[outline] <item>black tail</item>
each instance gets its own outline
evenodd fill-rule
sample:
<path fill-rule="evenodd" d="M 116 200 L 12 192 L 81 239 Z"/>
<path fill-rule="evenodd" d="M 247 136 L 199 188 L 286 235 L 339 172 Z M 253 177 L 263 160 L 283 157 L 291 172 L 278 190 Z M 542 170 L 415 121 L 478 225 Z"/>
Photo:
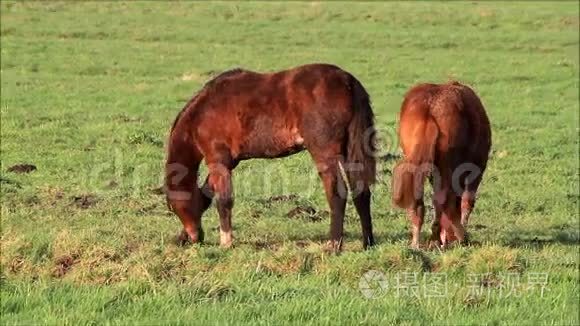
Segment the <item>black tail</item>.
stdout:
<path fill-rule="evenodd" d="M 369 95 L 361 84 L 355 77 L 351 76 L 350 84 L 352 95 L 352 99 L 354 115 L 348 127 L 347 158 L 348 167 L 345 167 L 345 171 L 350 181 L 351 185 L 356 182 L 358 184 L 357 189 L 350 189 L 354 192 L 370 188 L 368 187 L 376 181 L 376 167 L 375 154 L 376 150 L 375 141 L 374 114 L 371 107 Z"/>

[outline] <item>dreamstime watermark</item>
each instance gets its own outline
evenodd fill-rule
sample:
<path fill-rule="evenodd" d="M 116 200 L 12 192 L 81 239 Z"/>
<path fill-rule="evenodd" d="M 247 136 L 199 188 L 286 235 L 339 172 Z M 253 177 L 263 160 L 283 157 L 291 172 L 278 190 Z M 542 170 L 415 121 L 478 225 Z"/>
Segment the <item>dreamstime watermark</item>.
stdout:
<path fill-rule="evenodd" d="M 326 168 L 323 164 L 315 164 L 314 160 L 310 159 L 311 164 L 308 168 L 285 165 L 276 160 L 268 160 L 268 164 L 260 164 L 259 168 L 230 170 L 217 164 L 208 167 L 202 161 L 198 169 L 188 164 L 178 162 L 166 165 L 165 158 L 156 162 L 139 162 L 132 152 L 123 151 L 118 148 L 112 148 L 109 155 L 102 161 L 96 161 L 80 170 L 80 187 L 90 192 L 99 193 L 110 191 L 114 188 L 124 188 L 134 196 L 154 188 L 166 186 L 168 177 L 170 183 L 177 185 L 191 178 L 193 174 L 197 174 L 198 187 L 202 187 L 208 173 L 211 172 L 225 177 L 231 175 L 236 192 L 241 193 L 250 192 L 266 196 L 288 191 L 296 180 L 297 175 L 301 176 L 301 192 L 306 196 L 311 196 L 317 189 L 320 183 L 320 171 Z M 363 134 L 361 147 L 364 155 L 375 158 L 380 165 L 379 158 L 394 149 L 394 143 L 395 131 L 390 128 L 384 128 L 380 130 L 371 127 Z M 340 164 L 332 167 L 339 174 L 339 169 L 346 172 L 359 172 L 364 168 L 363 164 L 346 162 L 346 157 L 336 157 Z M 186 199 L 191 195 L 191 191 L 177 191 L 172 194 L 179 198 Z M 248 159 L 257 163 L 259 160 Z M 378 146 L 370 145 L 379 142 Z M 182 155 L 187 156 L 187 152 Z"/>
<path fill-rule="evenodd" d="M 259 167 L 231 169 L 215 164 L 206 166 L 202 161 L 198 169 L 180 162 L 168 164 L 163 160 L 154 163 L 150 162 L 139 163 L 134 154 L 113 148 L 106 161 L 95 163 L 82 170 L 81 187 L 92 193 L 102 193 L 121 187 L 130 195 L 138 196 L 153 189 L 163 189 L 172 188 L 169 197 L 181 200 L 189 200 L 193 193 L 192 179 L 197 179 L 197 185 L 204 191 L 210 188 L 204 185 L 208 173 L 231 181 L 233 191 L 238 195 L 256 197 L 268 197 L 282 193 L 291 193 L 290 189 L 296 188 L 296 183 L 300 182 L 301 195 L 307 199 L 320 189 L 322 173 L 330 172 L 338 177 L 337 191 L 342 198 L 348 196 L 349 191 L 357 194 L 365 183 L 355 177 L 348 181 L 348 176 L 364 175 L 366 166 L 360 162 L 348 162 L 348 157 L 337 157 L 332 165 L 332 161 L 315 163 L 311 158 L 308 166 L 293 166 L 286 164 L 281 164 L 276 160 L 269 160 L 267 165 L 260 163 Z M 368 128 L 363 134 L 361 148 L 365 156 L 375 158 L 377 178 L 379 182 L 388 186 L 397 179 L 388 176 L 392 158 L 399 158 L 397 147 L 396 128 L 389 126 Z M 451 185 L 459 196 L 462 192 L 464 183 L 476 180 L 481 174 L 481 170 L 475 164 L 467 163 L 459 166 L 453 171 Z M 441 174 L 433 164 L 413 165 L 402 160 L 396 167 L 403 173 L 412 173 L 415 179 L 425 174 L 430 174 L 435 190 L 441 183 Z M 250 159 L 248 164 L 256 164 L 259 160 Z M 417 198 L 422 194 L 417 193 Z"/>
<path fill-rule="evenodd" d="M 394 274 L 388 274 L 375 270 L 369 270 L 362 275 L 359 280 L 359 290 L 366 299 L 378 299 L 390 293 L 397 297 L 436 298 L 447 297 L 451 291 L 461 288 L 466 288 L 467 292 L 464 297 L 469 298 L 487 297 L 495 295 L 501 298 L 521 297 L 525 294 L 543 296 L 548 291 L 549 273 L 531 272 L 523 275 L 519 273 L 470 273 L 465 280 L 453 283 L 449 281 L 446 273 L 432 272 L 433 273 L 401 272 Z"/>

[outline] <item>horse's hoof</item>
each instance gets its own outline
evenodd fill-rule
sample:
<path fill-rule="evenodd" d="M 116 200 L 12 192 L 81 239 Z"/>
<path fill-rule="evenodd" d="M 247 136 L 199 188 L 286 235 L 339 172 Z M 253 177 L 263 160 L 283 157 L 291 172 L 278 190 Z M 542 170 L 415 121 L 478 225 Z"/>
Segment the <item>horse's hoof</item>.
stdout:
<path fill-rule="evenodd" d="M 325 251 L 326 251 L 333 254 L 338 254 L 341 252 L 342 246 L 342 242 L 340 241 L 333 240 L 329 240 L 326 245 Z"/>
<path fill-rule="evenodd" d="M 175 243 L 179 246 L 185 246 L 189 244 L 190 242 L 189 236 L 184 232 L 180 232 L 176 237 L 175 239 Z"/>
<path fill-rule="evenodd" d="M 471 243 L 469 233 L 466 232 L 464 235 L 464 239 L 461 241 L 461 245 L 464 246 L 469 246 Z"/>
<path fill-rule="evenodd" d="M 368 238 L 370 239 L 363 239 L 363 249 L 366 250 L 370 249 L 375 246 L 375 242 L 373 237 Z"/>
<path fill-rule="evenodd" d="M 230 239 L 227 241 L 220 241 L 220 247 L 226 249 L 232 248 L 233 246 L 233 241 L 234 240 Z"/>
<path fill-rule="evenodd" d="M 442 250 L 443 248 L 443 244 L 442 246 L 441 241 L 437 240 L 431 240 L 429 243 L 428 249 L 431 250 L 437 249 L 438 250 Z"/>
<path fill-rule="evenodd" d="M 220 247 L 224 249 L 231 249 L 233 247 L 233 243 L 222 243 L 224 244 L 220 244 Z"/>
<path fill-rule="evenodd" d="M 375 243 L 369 243 L 371 244 L 364 243 L 363 246 L 363 250 L 371 250 L 374 246 L 375 248 Z"/>
<path fill-rule="evenodd" d="M 201 243 L 205 242 L 204 241 L 205 236 L 204 232 L 202 228 L 199 228 L 198 231 L 198 241 L 196 242 Z"/>
<path fill-rule="evenodd" d="M 220 229 L 220 246 L 223 248 L 231 248 L 233 244 L 233 236 L 231 231 L 221 231 Z"/>
<path fill-rule="evenodd" d="M 181 231 L 177 236 L 177 237 L 176 241 L 179 246 L 185 246 L 190 244 L 201 243 L 203 242 L 204 235 L 203 230 L 200 229 L 199 231 L 196 239 L 192 239 L 190 235 L 184 230 Z"/>

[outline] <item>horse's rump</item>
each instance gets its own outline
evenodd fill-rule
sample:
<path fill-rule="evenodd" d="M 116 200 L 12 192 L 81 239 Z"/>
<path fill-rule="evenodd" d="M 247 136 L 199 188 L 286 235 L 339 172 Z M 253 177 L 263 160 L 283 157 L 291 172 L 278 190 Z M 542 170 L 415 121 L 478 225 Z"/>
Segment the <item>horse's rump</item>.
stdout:
<path fill-rule="evenodd" d="M 473 197 L 486 166 L 491 143 L 491 133 L 488 119 L 481 101 L 472 89 L 457 82 L 452 82 L 445 84 L 419 84 L 410 89 L 405 96 L 400 115 L 399 139 L 404 153 L 404 159 L 394 171 L 393 192 L 393 201 L 398 207 L 410 208 L 415 222 L 420 227 L 423 211 L 423 183 L 427 175 L 431 174 L 434 192 L 436 210 L 443 211 L 441 223 L 445 228 L 452 224 L 455 229 L 459 214 L 457 208 L 462 207 L 461 218 L 463 223 L 464 215 L 468 216 L 474 202 Z M 451 228 L 442 231 L 449 240 L 456 236 Z M 417 242 L 418 235 L 414 233 L 414 241 Z M 463 207 L 469 207 L 464 213 Z M 400 167 L 407 166 L 406 170 Z"/>

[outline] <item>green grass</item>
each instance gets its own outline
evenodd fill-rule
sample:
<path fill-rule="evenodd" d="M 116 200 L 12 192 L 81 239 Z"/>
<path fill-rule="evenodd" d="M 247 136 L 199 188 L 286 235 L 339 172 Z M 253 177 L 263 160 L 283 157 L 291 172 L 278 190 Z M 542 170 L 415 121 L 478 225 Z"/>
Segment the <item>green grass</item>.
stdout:
<path fill-rule="evenodd" d="M 350 3 L 178 3 L 144 2 L 116 3 L 2 2 L 1 7 L 1 318 L 2 324 L 306 324 L 536 324 L 579 325 L 579 120 L 579 10 L 577 2 L 474 3 L 470 2 Z M 237 66 L 260 71 L 280 70 L 308 62 L 327 62 L 339 65 L 359 78 L 371 94 L 385 152 L 397 153 L 395 130 L 402 96 L 411 85 L 420 81 L 443 82 L 453 77 L 474 86 L 486 106 L 493 127 L 493 151 L 470 226 L 473 246 L 438 252 L 409 250 L 409 224 L 403 212 L 390 205 L 390 171 L 395 161 L 380 161 L 380 182 L 374 187 L 372 208 L 378 246 L 370 251 L 361 251 L 360 230 L 352 205 L 347 207 L 345 252 L 331 257 L 322 251 L 329 224 L 322 188 L 306 152 L 281 160 L 244 161 L 235 171 L 236 201 L 234 209 L 235 248 L 226 251 L 218 247 L 217 214 L 213 208 L 204 216 L 207 244 L 180 248 L 174 241 L 181 224 L 166 208 L 163 197 L 151 191 L 161 185 L 164 145 L 170 124 L 187 99 L 214 73 Z M 389 286 L 369 300 L 359 290 L 359 279 L 369 270 L 383 272 Z M 397 275 L 401 286 L 417 276 L 418 297 L 397 291 Z M 296 206 L 312 206 L 319 212 L 316 216 L 286 216 Z M 35 164 L 38 170 L 27 174 L 8 173 L 8 168 L 19 163 Z M 425 295 L 436 275 L 447 278 L 436 289 L 441 296 Z M 537 276 L 548 276 L 543 296 L 531 283 Z M 268 202 L 269 196 L 296 194 L 292 200 Z"/>

